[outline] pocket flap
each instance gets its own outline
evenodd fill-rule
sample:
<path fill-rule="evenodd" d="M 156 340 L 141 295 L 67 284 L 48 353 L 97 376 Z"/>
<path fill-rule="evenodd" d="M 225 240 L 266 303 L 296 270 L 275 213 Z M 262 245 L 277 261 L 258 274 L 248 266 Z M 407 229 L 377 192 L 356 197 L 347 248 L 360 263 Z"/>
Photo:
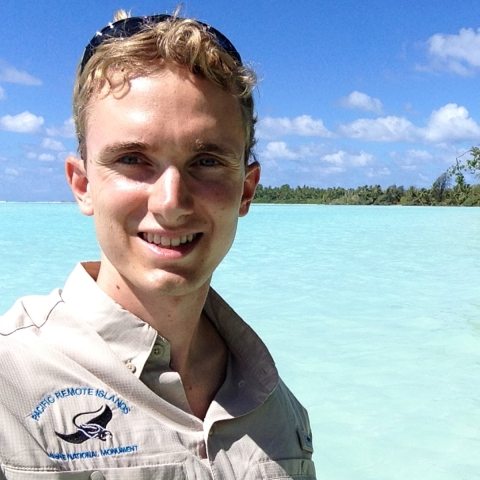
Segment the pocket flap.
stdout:
<path fill-rule="evenodd" d="M 9 467 L 5 467 L 5 475 L 8 480 L 26 480 L 30 479 L 49 480 L 157 480 L 161 478 L 163 480 L 182 480 L 187 478 L 185 471 L 184 465 L 180 463 L 174 464 L 165 464 L 154 466 L 119 468 L 104 469 L 83 471 L 50 471 L 26 470 Z"/>

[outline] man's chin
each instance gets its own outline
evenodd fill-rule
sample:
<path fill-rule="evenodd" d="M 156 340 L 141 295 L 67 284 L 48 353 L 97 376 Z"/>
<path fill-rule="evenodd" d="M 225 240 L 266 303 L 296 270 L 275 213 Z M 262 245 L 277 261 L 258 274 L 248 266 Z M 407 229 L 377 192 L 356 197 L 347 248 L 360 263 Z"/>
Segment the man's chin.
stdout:
<path fill-rule="evenodd" d="M 171 272 L 161 272 L 161 274 L 152 274 L 147 276 L 137 285 L 137 289 L 145 295 L 150 295 L 154 297 L 159 295 L 164 296 L 183 296 L 193 294 L 199 291 L 203 291 L 208 290 L 210 283 L 211 275 L 206 278 Z"/>

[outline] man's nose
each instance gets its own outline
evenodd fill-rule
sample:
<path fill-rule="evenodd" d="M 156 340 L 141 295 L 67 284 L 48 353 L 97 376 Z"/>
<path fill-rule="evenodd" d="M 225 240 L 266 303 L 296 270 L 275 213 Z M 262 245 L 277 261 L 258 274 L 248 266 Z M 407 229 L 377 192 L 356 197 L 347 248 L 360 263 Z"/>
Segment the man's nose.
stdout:
<path fill-rule="evenodd" d="M 170 166 L 161 173 L 159 177 L 152 186 L 149 198 L 149 210 L 155 215 L 162 217 L 168 223 L 173 223 L 182 217 L 193 213 L 193 197 L 186 183 L 182 173 L 177 167 Z"/>

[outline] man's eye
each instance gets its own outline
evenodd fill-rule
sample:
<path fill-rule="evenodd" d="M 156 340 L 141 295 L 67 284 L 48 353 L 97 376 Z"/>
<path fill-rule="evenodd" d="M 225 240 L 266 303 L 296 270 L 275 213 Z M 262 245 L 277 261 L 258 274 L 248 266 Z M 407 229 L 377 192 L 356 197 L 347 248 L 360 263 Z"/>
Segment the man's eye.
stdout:
<path fill-rule="evenodd" d="M 129 165 L 137 165 L 143 163 L 144 163 L 142 159 L 135 155 L 124 155 L 118 159 L 118 162 L 122 164 Z"/>
<path fill-rule="evenodd" d="M 197 163 L 202 166 L 211 167 L 219 165 L 219 161 L 217 159 L 209 157 L 205 157 L 198 160 Z"/>

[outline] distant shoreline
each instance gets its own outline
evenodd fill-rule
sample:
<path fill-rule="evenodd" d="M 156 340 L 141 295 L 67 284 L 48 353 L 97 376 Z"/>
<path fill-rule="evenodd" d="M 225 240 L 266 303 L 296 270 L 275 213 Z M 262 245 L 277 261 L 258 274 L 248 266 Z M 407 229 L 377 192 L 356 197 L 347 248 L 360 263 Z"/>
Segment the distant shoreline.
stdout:
<path fill-rule="evenodd" d="M 436 181 L 430 189 L 425 188 L 407 187 L 392 185 L 384 189 L 379 185 L 367 185 L 355 188 L 332 187 L 326 188 L 317 188 L 305 186 L 292 188 L 287 184 L 280 187 L 270 187 L 258 186 L 253 203 L 268 204 L 300 204 L 335 205 L 376 205 L 429 206 L 480 206 L 480 184 L 470 185 L 465 182 L 457 183 L 451 188 L 449 178 L 444 176 L 442 182 Z"/>

